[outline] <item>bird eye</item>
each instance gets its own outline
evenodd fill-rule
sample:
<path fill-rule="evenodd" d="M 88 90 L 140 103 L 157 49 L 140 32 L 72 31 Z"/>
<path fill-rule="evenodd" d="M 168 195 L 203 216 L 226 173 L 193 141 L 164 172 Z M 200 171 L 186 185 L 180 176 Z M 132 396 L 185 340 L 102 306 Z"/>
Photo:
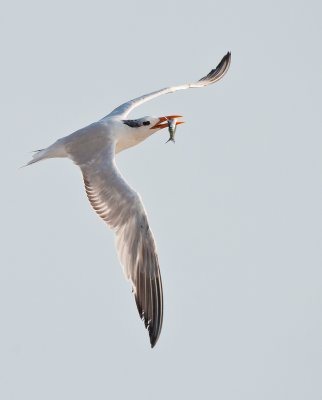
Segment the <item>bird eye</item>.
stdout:
<path fill-rule="evenodd" d="M 145 121 L 144 120 L 143 125 L 150 125 L 150 121 Z"/>

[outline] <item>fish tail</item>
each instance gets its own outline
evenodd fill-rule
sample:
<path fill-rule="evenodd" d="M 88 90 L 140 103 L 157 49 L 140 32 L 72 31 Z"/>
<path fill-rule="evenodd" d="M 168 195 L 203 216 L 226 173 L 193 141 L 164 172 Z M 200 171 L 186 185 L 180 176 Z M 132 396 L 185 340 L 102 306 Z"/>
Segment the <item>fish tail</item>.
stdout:
<path fill-rule="evenodd" d="M 175 140 L 174 139 L 170 137 L 165 143 L 165 144 L 171 141 L 171 142 L 175 143 Z"/>

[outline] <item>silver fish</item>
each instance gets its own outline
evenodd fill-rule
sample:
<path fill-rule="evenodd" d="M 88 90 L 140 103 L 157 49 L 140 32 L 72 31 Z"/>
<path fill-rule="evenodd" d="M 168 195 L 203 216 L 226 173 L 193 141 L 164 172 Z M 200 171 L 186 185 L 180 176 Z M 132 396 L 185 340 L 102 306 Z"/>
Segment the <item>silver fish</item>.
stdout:
<path fill-rule="evenodd" d="M 167 120 L 168 124 L 168 129 L 170 136 L 166 143 L 169 143 L 167 142 L 172 141 L 174 143 L 175 143 L 174 136 L 175 138 L 176 126 L 177 125 L 176 122 L 178 120 L 174 119 L 169 119 Z"/>

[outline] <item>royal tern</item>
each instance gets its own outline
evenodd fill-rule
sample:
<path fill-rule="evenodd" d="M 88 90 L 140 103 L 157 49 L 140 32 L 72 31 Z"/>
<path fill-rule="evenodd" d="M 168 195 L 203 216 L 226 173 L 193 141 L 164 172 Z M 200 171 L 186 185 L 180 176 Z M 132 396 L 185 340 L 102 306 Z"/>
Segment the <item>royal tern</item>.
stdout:
<path fill-rule="evenodd" d="M 128 119 L 128 114 L 135 108 L 144 103 L 164 94 L 172 93 L 183 89 L 204 87 L 214 83 L 223 77 L 229 67 L 231 59 L 231 55 L 229 51 L 222 59 L 216 68 L 210 71 L 208 75 L 193 83 L 169 87 L 147 94 L 129 101 L 119 106 L 102 119 L 58 140 L 47 148 L 37 151 L 28 165 L 46 159 L 60 157 L 67 157 L 80 167 L 89 201 L 96 212 L 114 231 L 116 238 L 116 245 L 119 259 L 126 277 L 131 282 L 139 314 L 149 332 L 151 347 L 155 345 L 161 332 L 163 317 L 163 298 L 162 285 L 157 252 L 153 235 L 148 224 L 147 215 L 139 194 L 132 189 L 122 176 L 115 163 L 115 154 L 140 143 L 159 130 L 168 127 L 167 121 L 182 117 L 178 115 L 158 117 L 148 116 L 134 120 Z M 176 121 L 176 125 L 183 123 Z"/>

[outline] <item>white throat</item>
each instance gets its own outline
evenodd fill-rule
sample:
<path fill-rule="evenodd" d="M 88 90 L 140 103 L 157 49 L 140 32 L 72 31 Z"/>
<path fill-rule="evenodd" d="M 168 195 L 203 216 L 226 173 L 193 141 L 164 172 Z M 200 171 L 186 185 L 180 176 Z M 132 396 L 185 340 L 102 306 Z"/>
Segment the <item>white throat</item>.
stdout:
<path fill-rule="evenodd" d="M 155 130 L 151 130 L 148 126 L 136 127 L 129 127 L 125 123 L 123 129 L 119 132 L 118 139 L 116 144 L 115 153 L 118 153 L 126 149 L 134 146 L 140 143 L 146 139 L 154 133 L 155 133 Z"/>

